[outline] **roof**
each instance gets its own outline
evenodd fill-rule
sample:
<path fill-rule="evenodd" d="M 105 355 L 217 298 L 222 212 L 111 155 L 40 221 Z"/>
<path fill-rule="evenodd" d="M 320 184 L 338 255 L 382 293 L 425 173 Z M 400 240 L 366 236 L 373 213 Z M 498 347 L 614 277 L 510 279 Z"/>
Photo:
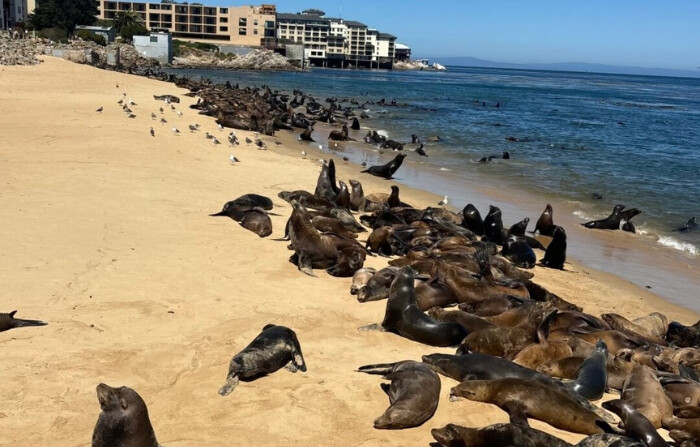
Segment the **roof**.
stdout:
<path fill-rule="evenodd" d="M 398 50 L 410 50 L 410 47 L 404 44 L 400 43 L 396 43 L 395 45 L 395 49 Z"/>
<path fill-rule="evenodd" d="M 378 36 L 378 38 L 385 39 L 396 39 L 397 37 L 388 33 L 379 33 Z"/>
<path fill-rule="evenodd" d="M 112 30 L 112 27 L 104 26 L 94 26 L 78 25 L 74 28 L 84 30 L 99 31 L 103 31 L 108 32 Z"/>
<path fill-rule="evenodd" d="M 303 14 L 297 13 L 296 14 L 292 13 L 277 13 L 277 21 L 286 20 L 290 21 L 292 20 L 308 22 L 327 23 L 331 23 L 327 18 L 323 18 L 316 15 Z"/>
<path fill-rule="evenodd" d="M 362 27 L 367 28 L 367 25 L 364 24 L 360 22 L 348 20 L 347 20 L 343 22 L 345 25 L 353 27 Z"/>

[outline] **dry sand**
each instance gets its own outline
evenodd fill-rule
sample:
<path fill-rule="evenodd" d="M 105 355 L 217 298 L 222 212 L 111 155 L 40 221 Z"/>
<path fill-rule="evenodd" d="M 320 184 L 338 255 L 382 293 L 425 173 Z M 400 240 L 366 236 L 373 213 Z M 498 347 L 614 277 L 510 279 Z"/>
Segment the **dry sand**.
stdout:
<path fill-rule="evenodd" d="M 291 208 L 276 195 L 280 190 L 313 189 L 319 166 L 298 156 L 300 147 L 291 134 L 265 138 L 271 150 L 261 152 L 243 144 L 231 150 L 211 118 L 196 115 L 186 107 L 194 101 L 170 84 L 47 58 L 37 67 L 4 67 L 0 73 L 1 143 L 0 148 L 0 229 L 0 311 L 19 310 L 18 317 L 44 319 L 49 326 L 0 332 L 0 446 L 88 446 L 100 408 L 95 395 L 96 384 L 129 385 L 146 400 L 158 440 L 166 446 L 291 445 L 429 445 L 431 428 L 453 423 L 476 427 L 507 420 L 506 414 L 492 405 L 447 400 L 453 381 L 444 377 L 440 404 L 434 417 L 421 427 L 399 431 L 376 431 L 371 422 L 388 407 L 388 399 L 379 387 L 380 378 L 353 372 L 359 365 L 418 358 L 430 352 L 453 352 L 418 344 L 388 333 L 358 332 L 357 327 L 382 320 L 385 301 L 361 304 L 348 292 L 351 279 L 332 278 L 320 270 L 318 280 L 302 274 L 288 261 L 287 243 L 271 240 L 281 236 Z M 686 324 L 697 321 L 698 315 L 667 303 L 650 293 L 617 278 L 572 263 L 564 272 L 535 268 L 535 280 L 594 314 L 613 310 L 631 318 L 656 310 Z M 287 325 L 298 333 L 309 372 L 293 374 L 283 370 L 254 382 L 241 384 L 228 398 L 218 396 L 231 356 L 248 344 L 267 323 Z M 229 219 L 207 217 L 228 201 L 248 192 L 270 196 L 280 217 L 273 217 L 274 234 L 263 240 Z M 390 183 L 358 174 L 360 167 L 340 163 L 338 178 L 361 178 L 366 193 L 387 192 Z M 178 94 L 183 118 L 166 109 L 166 126 L 151 120 L 150 114 L 161 106 L 152 94 Z M 402 188 L 402 198 L 420 207 L 436 202 L 432 194 Z M 136 119 L 128 119 L 116 103 L 123 91 L 134 100 Z M 534 421 L 532 425 L 571 441 L 583 438 Z M 215 148 L 202 134 L 208 130 L 225 143 Z M 370 257 L 366 265 L 383 268 L 387 259 Z M 200 122 L 202 132 L 190 135 L 186 124 Z M 232 151 L 242 160 L 234 167 L 227 160 Z M 173 136 L 173 123 L 183 132 Z M 149 136 L 149 126 L 155 127 L 156 137 Z"/>

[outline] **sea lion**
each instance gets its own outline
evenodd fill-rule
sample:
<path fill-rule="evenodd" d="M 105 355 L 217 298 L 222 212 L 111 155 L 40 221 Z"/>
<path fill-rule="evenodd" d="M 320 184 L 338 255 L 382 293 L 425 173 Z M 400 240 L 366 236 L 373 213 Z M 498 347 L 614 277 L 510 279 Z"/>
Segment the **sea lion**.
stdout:
<path fill-rule="evenodd" d="M 294 191 L 281 191 L 278 196 L 290 204 L 293 200 L 303 204 L 303 206 L 314 209 L 334 208 L 335 204 L 325 199 L 316 196 L 308 191 L 300 190 L 296 190 Z"/>
<path fill-rule="evenodd" d="M 138 393 L 132 389 L 124 386 L 115 389 L 101 382 L 96 388 L 97 396 L 102 411 L 99 416 L 92 437 L 92 447 L 114 447 L 118 446 L 139 447 L 159 447 L 153 428 L 150 421 L 146 404 Z"/>
<path fill-rule="evenodd" d="M 383 384 L 380 386 L 390 398 L 390 407 L 378 418 L 374 422 L 374 427 L 378 429 L 402 429 L 420 426 L 432 417 L 438 405 L 441 385 L 438 375 L 424 363 L 412 361 L 403 361 L 390 364 L 368 365 L 360 367 L 357 371 L 372 374 L 381 374 L 385 380 L 391 380 L 391 385 Z"/>
<path fill-rule="evenodd" d="M 664 376 L 659 377 L 660 382 L 662 385 L 666 394 L 671 400 L 674 407 L 674 411 L 679 408 L 686 406 L 691 406 L 700 407 L 700 384 L 695 380 L 688 379 L 674 375 Z"/>
<path fill-rule="evenodd" d="M 663 419 L 673 417 L 673 405 L 671 400 L 666 394 L 656 375 L 652 369 L 643 365 L 635 365 L 623 388 L 621 399 L 632 406 L 636 410 L 647 418 L 656 429 L 661 428 Z"/>
<path fill-rule="evenodd" d="M 568 394 L 557 391 L 541 381 L 506 378 L 493 380 L 466 380 L 451 389 L 450 401 L 458 397 L 463 397 L 470 400 L 495 404 L 508 413 L 511 423 L 529 426 L 527 418 L 538 419 L 560 429 L 583 434 L 595 434 L 604 432 L 596 423 L 605 423 L 596 413 L 585 408 L 575 399 Z"/>
<path fill-rule="evenodd" d="M 581 366 L 587 357 L 577 355 L 550 361 L 539 366 L 536 370 L 549 376 L 567 379 L 575 379 L 578 372 Z M 626 362 L 623 360 L 613 358 L 612 362 L 607 365 L 607 387 L 621 391 L 632 367 L 624 368 L 620 366 L 620 362 Z"/>
<path fill-rule="evenodd" d="M 462 225 L 479 236 L 484 236 L 484 223 L 479 212 L 473 204 L 467 204 L 463 210 L 463 220 Z"/>
<path fill-rule="evenodd" d="M 428 157 L 429 157 L 427 153 L 425 152 L 423 143 L 420 143 L 420 144 L 421 145 L 413 150 L 421 156 Z"/>
<path fill-rule="evenodd" d="M 272 234 L 272 222 L 267 212 L 258 207 L 255 207 L 244 212 L 241 221 L 239 222 L 242 227 L 256 234 L 260 237 L 266 237 Z"/>
<path fill-rule="evenodd" d="M 231 393 L 238 384 L 240 380 L 251 381 L 265 375 L 273 373 L 283 367 L 294 373 L 300 370 L 304 373 L 307 369 L 296 333 L 292 329 L 282 326 L 267 324 L 262 331 L 250 344 L 231 359 L 226 382 L 219 391 L 220 396 L 225 396 Z"/>
<path fill-rule="evenodd" d="M 357 234 L 347 229 L 340 220 L 333 218 L 322 216 L 315 216 L 312 220 L 313 225 L 320 233 L 331 233 L 344 238 L 351 239 L 357 238 Z"/>
<path fill-rule="evenodd" d="M 525 236 L 525 232 L 528 224 L 530 220 L 528 216 L 522 220 L 521 221 L 514 224 L 509 228 L 508 233 L 510 235 L 521 236 Z"/>
<path fill-rule="evenodd" d="M 373 268 L 363 268 L 355 272 L 353 276 L 352 283 L 350 290 L 351 295 L 356 295 L 360 289 L 367 285 L 368 282 L 371 278 L 377 271 Z"/>
<path fill-rule="evenodd" d="M 575 380 L 568 384 L 572 389 L 584 397 L 590 400 L 597 400 L 603 397 L 607 383 L 607 358 L 608 354 L 607 347 L 603 341 L 599 340 L 596 344 L 596 350 L 587 358 L 583 362 L 576 373 Z"/>
<path fill-rule="evenodd" d="M 368 280 L 365 286 L 361 287 L 358 291 L 358 301 L 361 302 L 381 300 L 389 297 L 392 284 L 399 270 L 397 267 L 390 266 L 379 270 L 370 278 Z"/>
<path fill-rule="evenodd" d="M 332 203 L 336 203 L 339 191 L 337 184 L 336 186 L 335 169 L 335 164 L 332 158 L 327 164 L 323 164 L 321 168 L 314 193 L 315 196 L 322 198 Z"/>
<path fill-rule="evenodd" d="M 225 216 L 237 221 L 241 220 L 245 212 L 253 208 L 258 207 L 264 210 L 270 210 L 274 207 L 272 201 L 267 197 L 256 194 L 246 194 L 231 201 L 227 202 L 219 213 L 211 214 L 209 216 Z"/>
<path fill-rule="evenodd" d="M 665 421 L 664 427 L 670 430 L 669 434 L 671 438 L 683 447 L 694 447 L 698 446 L 698 440 L 700 440 L 700 418 L 688 419 L 673 418 Z"/>
<path fill-rule="evenodd" d="M 355 180 L 351 179 L 349 181 L 351 187 L 350 194 L 350 202 L 352 211 L 358 211 L 363 212 L 365 205 L 365 199 L 363 189 L 361 183 Z"/>
<path fill-rule="evenodd" d="M 602 403 L 603 408 L 612 412 L 619 416 L 624 427 L 626 435 L 640 442 L 647 447 L 669 447 L 668 443 L 661 437 L 648 419 L 631 405 L 620 399 L 608 401 Z"/>
<path fill-rule="evenodd" d="M 548 236 L 552 236 L 553 231 L 555 227 L 553 223 L 553 209 L 551 204 L 547 203 L 545 209 L 539 218 L 533 231 L 533 233 L 539 232 L 541 235 Z"/>
<path fill-rule="evenodd" d="M 349 191 L 346 184 L 342 181 L 339 181 L 339 190 L 337 198 L 337 206 L 349 210 L 351 209 L 351 199 Z"/>
<path fill-rule="evenodd" d="M 350 128 L 354 130 L 360 130 L 360 125 L 359 121 L 357 117 L 353 117 L 353 120 Z"/>
<path fill-rule="evenodd" d="M 43 326 L 49 324 L 39 320 L 35 320 L 17 319 L 14 317 L 18 310 L 15 310 L 8 313 L 0 313 L 0 332 L 6 331 L 11 329 L 23 327 L 39 326 Z"/>
<path fill-rule="evenodd" d="M 587 228 L 596 229 L 600 229 L 619 230 L 620 226 L 621 217 L 621 213 L 625 206 L 619 204 L 614 207 L 613 211 L 607 218 L 599 220 L 593 221 L 588 222 L 581 224 Z"/>
<path fill-rule="evenodd" d="M 315 141 L 312 137 L 313 127 L 309 126 L 303 131 L 302 131 L 300 135 L 299 134 L 299 139 L 303 141 L 315 142 Z"/>
<path fill-rule="evenodd" d="M 664 339 L 668 330 L 669 323 L 668 319 L 665 315 L 658 312 L 653 312 L 648 315 L 636 318 L 631 322 L 636 325 L 642 327 L 648 335 Z"/>
<path fill-rule="evenodd" d="M 668 329 L 666 335 L 666 340 L 678 347 L 700 347 L 700 320 L 693 325 L 685 326 L 678 322 L 672 322 L 668 325 Z"/>
<path fill-rule="evenodd" d="M 542 431 L 525 426 L 513 424 L 504 424 L 500 423 L 481 428 L 469 428 L 449 423 L 446 427 L 432 429 L 431 434 L 440 446 L 449 447 L 566 447 L 573 447 L 568 443 Z"/>
<path fill-rule="evenodd" d="M 692 230 L 696 228 L 697 228 L 697 224 L 696 217 L 691 217 L 685 224 L 681 226 L 674 230 L 674 231 L 683 232 Z"/>
<path fill-rule="evenodd" d="M 636 233 L 636 229 L 633 223 L 628 221 L 627 221 L 622 224 L 621 229 L 622 231 L 629 232 L 634 234 Z"/>
<path fill-rule="evenodd" d="M 484 240 L 500 245 L 503 245 L 506 237 L 505 231 L 503 226 L 501 210 L 495 206 L 489 206 L 489 212 L 484 219 Z"/>
<path fill-rule="evenodd" d="M 532 344 L 526 347 L 517 354 L 513 360 L 516 363 L 529 368 L 536 369 L 549 361 L 568 357 L 572 356 L 572 349 L 566 342 L 556 341 L 551 342 L 547 340 L 547 335 L 549 331 L 549 325 L 556 316 L 559 311 L 555 309 L 545 316 L 539 325 L 536 332 L 538 343 Z"/>
<path fill-rule="evenodd" d="M 534 268 L 536 261 L 536 256 L 532 248 L 528 244 L 524 237 L 520 236 L 510 235 L 505 241 L 503 245 L 502 254 L 517 267 L 527 269 Z"/>
<path fill-rule="evenodd" d="M 381 324 L 381 328 L 386 331 L 394 332 L 404 337 L 415 341 L 433 346 L 456 346 L 468 335 L 468 331 L 458 323 L 445 323 L 437 321 L 420 310 L 417 304 L 414 283 L 414 270 L 410 267 L 404 267 L 399 270 L 391 287 L 384 319 Z M 370 327 L 374 329 L 379 329 L 375 326 Z"/>
<path fill-rule="evenodd" d="M 563 269 L 566 258 L 567 239 L 565 230 L 559 226 L 553 226 L 553 230 L 551 232 L 552 240 L 546 249 L 545 254 L 541 262 L 546 267 L 557 269 Z"/>
<path fill-rule="evenodd" d="M 360 172 L 365 173 L 369 173 L 369 174 L 387 179 L 392 179 L 394 174 L 400 167 L 406 155 L 405 153 L 398 153 L 394 159 L 387 163 L 383 165 L 373 166 Z"/>
<path fill-rule="evenodd" d="M 344 124 L 341 131 L 335 130 L 331 131 L 329 135 L 328 140 L 339 141 L 347 141 L 348 139 L 348 129 L 347 125 Z"/>
<path fill-rule="evenodd" d="M 642 211 L 636 208 L 630 208 L 622 211 L 620 214 L 621 221 L 629 222 L 633 217 L 642 213 Z"/>
<path fill-rule="evenodd" d="M 618 330 L 644 339 L 651 343 L 665 346 L 668 343 L 660 337 L 655 335 L 642 326 L 635 323 L 616 313 L 605 313 L 600 316 L 613 329 Z"/>

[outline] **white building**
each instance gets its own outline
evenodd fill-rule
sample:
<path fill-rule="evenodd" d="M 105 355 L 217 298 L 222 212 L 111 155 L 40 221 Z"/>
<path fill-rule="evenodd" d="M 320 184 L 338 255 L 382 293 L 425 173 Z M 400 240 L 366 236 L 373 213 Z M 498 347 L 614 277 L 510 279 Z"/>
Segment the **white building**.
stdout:
<path fill-rule="evenodd" d="M 30 13 L 34 11 L 36 4 L 35 0 L 0 0 L 0 29 L 12 28 L 17 23 L 26 21 Z"/>

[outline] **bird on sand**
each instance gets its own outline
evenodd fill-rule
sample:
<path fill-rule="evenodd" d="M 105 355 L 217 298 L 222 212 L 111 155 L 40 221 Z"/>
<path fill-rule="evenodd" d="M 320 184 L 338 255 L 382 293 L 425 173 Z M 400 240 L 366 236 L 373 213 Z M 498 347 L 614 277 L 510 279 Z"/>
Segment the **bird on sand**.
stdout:
<path fill-rule="evenodd" d="M 239 162 L 240 160 L 232 154 L 230 154 L 229 159 L 230 160 L 232 164 Z"/>
<path fill-rule="evenodd" d="M 150 134 L 153 138 L 155 135 L 154 128 L 152 127 L 150 127 Z"/>
<path fill-rule="evenodd" d="M 220 131 L 223 131 L 224 129 L 222 125 L 218 123 L 217 124 L 217 125 Z"/>
<path fill-rule="evenodd" d="M 256 142 L 256 146 L 257 144 L 259 150 L 266 150 L 267 148 L 266 144 L 261 140 L 257 140 Z"/>
<path fill-rule="evenodd" d="M 122 105 L 124 103 L 123 99 L 120 99 L 117 103 L 120 105 Z"/>
<path fill-rule="evenodd" d="M 307 154 L 305 150 L 301 150 L 301 154 L 303 159 L 306 159 Z"/>
<path fill-rule="evenodd" d="M 103 107 L 102 106 L 100 107 L 96 110 L 96 112 L 100 112 L 100 114 L 103 110 Z"/>
<path fill-rule="evenodd" d="M 205 137 L 208 139 L 213 139 L 214 137 L 213 135 L 208 132 L 205 132 Z"/>
<path fill-rule="evenodd" d="M 182 113 L 181 111 L 177 111 L 178 116 L 181 118 L 183 114 Z"/>
<path fill-rule="evenodd" d="M 446 194 L 443 199 L 439 202 L 438 201 L 438 205 L 445 207 L 449 202 L 448 197 Z"/>
<path fill-rule="evenodd" d="M 214 145 L 218 145 L 221 144 L 219 140 L 218 139 L 214 137 L 212 140 L 212 141 Z"/>
<path fill-rule="evenodd" d="M 247 144 L 251 144 L 252 142 L 252 141 L 248 136 L 247 138 L 246 136 L 245 141 Z"/>
<path fill-rule="evenodd" d="M 128 118 L 135 118 L 136 116 L 136 115 L 130 112 L 127 115 Z"/>
<path fill-rule="evenodd" d="M 152 112 L 151 114 L 151 118 L 155 120 L 157 117 L 157 115 L 156 114 Z"/>
<path fill-rule="evenodd" d="M 166 123 L 168 123 L 166 122 L 168 121 L 163 118 L 161 118 L 160 122 L 162 125 Z"/>
<path fill-rule="evenodd" d="M 180 133 L 179 129 L 178 129 L 175 127 L 172 128 L 174 135 L 178 135 Z"/>
<path fill-rule="evenodd" d="M 350 159 L 346 156 L 345 157 L 344 155 L 343 160 L 346 164 L 349 160 Z"/>
<path fill-rule="evenodd" d="M 190 132 L 194 132 L 198 130 L 199 128 L 199 124 L 190 124 L 188 127 L 190 131 Z"/>
<path fill-rule="evenodd" d="M 160 106 L 159 110 L 162 115 L 164 113 L 164 109 L 161 107 Z"/>

